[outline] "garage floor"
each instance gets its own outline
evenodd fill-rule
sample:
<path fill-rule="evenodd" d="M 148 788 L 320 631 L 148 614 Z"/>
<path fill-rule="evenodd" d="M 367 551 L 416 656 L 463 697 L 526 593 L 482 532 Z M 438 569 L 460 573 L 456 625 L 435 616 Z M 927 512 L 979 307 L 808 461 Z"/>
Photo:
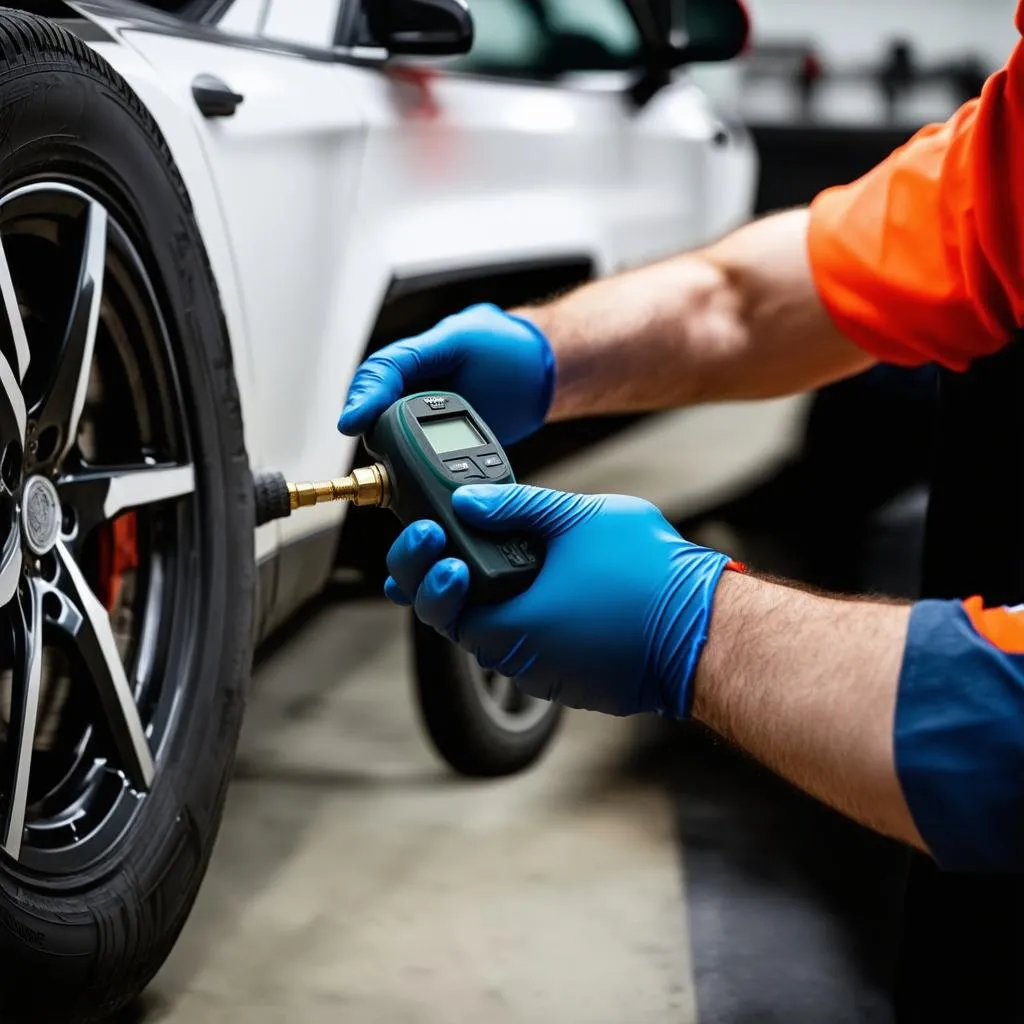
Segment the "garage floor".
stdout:
<path fill-rule="evenodd" d="M 554 750 L 538 769 L 518 779 L 477 785 L 452 778 L 427 748 L 410 701 L 404 614 L 377 601 L 326 602 L 266 653 L 260 666 L 223 830 L 201 899 L 175 953 L 129 1021 L 149 1024 L 522 1023 L 650 1024 L 887 1021 L 882 990 L 891 952 L 881 940 L 898 892 L 900 853 L 826 814 L 704 738 L 664 726 L 571 714 Z M 636 438 L 611 446 L 562 477 L 580 487 L 610 486 Z M 652 497 L 686 504 L 686 494 L 665 495 L 661 476 L 647 480 Z M 673 419 L 658 427 L 677 448 L 687 432 Z"/>

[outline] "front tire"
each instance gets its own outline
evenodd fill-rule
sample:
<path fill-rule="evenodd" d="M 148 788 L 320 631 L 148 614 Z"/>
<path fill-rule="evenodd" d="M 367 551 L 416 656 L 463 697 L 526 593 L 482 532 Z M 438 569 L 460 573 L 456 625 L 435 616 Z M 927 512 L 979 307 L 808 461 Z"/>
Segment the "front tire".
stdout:
<path fill-rule="evenodd" d="M 0 10 L 0 108 L 4 113 L 0 173 L 0 598 L 14 593 L 0 611 L 0 666 L 9 695 L 0 751 L 0 1020 L 84 1024 L 104 1019 L 134 998 L 160 968 L 185 922 L 212 852 L 237 741 L 251 664 L 254 522 L 252 489 L 228 339 L 214 281 L 185 188 L 154 120 L 124 81 L 83 43 L 43 19 Z M 59 540 L 48 537 L 51 494 L 58 495 Z"/>
<path fill-rule="evenodd" d="M 468 777 L 489 778 L 513 775 L 533 765 L 548 749 L 559 727 L 562 710 L 559 705 L 528 697 L 520 692 L 512 681 L 496 674 L 483 672 L 471 656 L 413 617 L 413 634 L 416 694 L 423 723 L 434 748 L 454 770 Z"/>

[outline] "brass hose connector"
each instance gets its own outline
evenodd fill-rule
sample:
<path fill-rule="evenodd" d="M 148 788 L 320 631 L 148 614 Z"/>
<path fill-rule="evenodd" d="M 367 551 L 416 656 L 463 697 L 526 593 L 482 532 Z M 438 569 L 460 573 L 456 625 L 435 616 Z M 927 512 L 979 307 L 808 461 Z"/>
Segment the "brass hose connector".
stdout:
<path fill-rule="evenodd" d="M 294 510 L 330 502 L 347 501 L 357 506 L 368 506 L 387 507 L 390 501 L 390 482 L 386 468 L 378 463 L 367 467 L 356 469 L 349 477 L 317 482 L 288 483 L 290 508 Z"/>

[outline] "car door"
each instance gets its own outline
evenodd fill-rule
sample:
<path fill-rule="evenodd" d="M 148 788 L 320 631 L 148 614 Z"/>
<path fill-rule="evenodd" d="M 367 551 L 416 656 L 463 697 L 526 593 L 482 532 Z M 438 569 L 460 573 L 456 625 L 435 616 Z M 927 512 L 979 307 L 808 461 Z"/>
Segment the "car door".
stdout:
<path fill-rule="evenodd" d="M 126 30 L 123 37 L 157 68 L 167 90 L 193 115 L 230 232 L 245 313 L 246 345 L 235 357 L 251 359 L 258 414 L 246 424 L 248 434 L 257 431 L 262 465 L 283 471 L 290 479 L 306 479 L 339 472 L 349 461 L 352 444 L 333 429 L 351 362 L 345 346 L 355 346 L 336 285 L 350 238 L 353 202 L 365 142 L 365 119 L 349 79 L 360 71 L 336 57 L 333 48 L 340 0 L 270 0 L 262 3 L 238 2 L 226 11 L 216 28 L 181 31 Z M 193 86 L 200 75 L 213 75 L 243 100 L 231 116 L 204 117 L 193 100 Z M 340 521 L 342 508 L 327 508 L 265 527 L 259 532 L 277 530 L 281 545 L 325 532 Z M 321 557 L 317 569 L 328 572 L 331 559 Z"/>
<path fill-rule="evenodd" d="M 634 103 L 627 92 L 642 63 L 640 34 L 624 0 L 470 0 L 476 37 L 470 54 L 425 68 L 390 64 L 368 106 L 367 207 L 388 204 L 402 244 L 395 257 L 413 269 L 429 257 L 463 260 L 469 246 L 494 263 L 514 257 L 536 258 L 555 250 L 576 248 L 594 256 L 599 272 L 641 262 L 700 240 L 703 222 L 702 195 L 706 187 L 700 158 L 711 134 L 704 97 L 686 82 L 671 85 L 643 107 Z"/>

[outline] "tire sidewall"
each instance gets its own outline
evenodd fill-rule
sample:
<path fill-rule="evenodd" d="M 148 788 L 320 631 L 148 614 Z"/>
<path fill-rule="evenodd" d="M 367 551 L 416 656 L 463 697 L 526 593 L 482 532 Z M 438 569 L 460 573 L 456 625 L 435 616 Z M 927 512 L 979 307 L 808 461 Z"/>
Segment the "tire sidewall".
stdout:
<path fill-rule="evenodd" d="M 502 727 L 488 711 L 472 675 L 467 653 L 412 616 L 411 633 L 414 652 L 416 694 L 423 723 L 436 750 L 456 771 L 470 776 L 490 777 L 514 774 L 532 765 L 546 752 L 560 725 L 563 708 L 553 704 L 547 714 L 528 730 L 514 731 Z"/>
<path fill-rule="evenodd" d="M 203 576 L 201 608 L 191 609 L 195 629 L 187 671 L 194 676 L 191 705 L 182 709 L 152 790 L 113 854 L 73 879 L 59 893 L 11 879 L 6 868 L 0 869 L 0 997 L 58 965 L 63 985 L 80 986 L 86 1002 L 113 1005 L 120 989 L 132 995 L 159 965 L 184 922 L 211 852 L 234 754 L 251 663 L 254 522 L 252 491 L 226 330 L 214 282 L 186 194 L 164 143 L 144 113 L 102 76 L 59 59 L 0 73 L 0 107 L 5 145 L 0 148 L 0 195 L 38 175 L 67 181 L 103 200 L 143 255 L 169 329 L 190 431 L 202 528 L 198 550 L 190 551 L 191 570 Z"/>

